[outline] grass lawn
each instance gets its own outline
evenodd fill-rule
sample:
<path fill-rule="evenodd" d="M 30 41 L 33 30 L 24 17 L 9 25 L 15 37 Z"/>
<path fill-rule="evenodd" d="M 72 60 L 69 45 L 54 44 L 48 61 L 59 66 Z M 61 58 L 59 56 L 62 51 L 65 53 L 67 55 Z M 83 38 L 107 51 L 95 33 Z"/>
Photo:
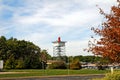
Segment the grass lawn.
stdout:
<path fill-rule="evenodd" d="M 30 76 L 34 77 L 38 76 L 36 77 L 43 76 L 48 76 L 63 75 L 80 75 L 95 74 L 104 74 L 110 72 L 110 70 L 98 70 L 88 69 L 74 70 L 69 70 L 65 69 L 67 70 L 57 69 L 49 69 L 45 70 L 35 69 L 20 69 L 22 70 L 18 69 L 20 70 L 5 70 L 4 69 L 5 73 L 4 72 L 0 72 L 0 78 L 9 78 L 24 77 L 32 77 Z"/>

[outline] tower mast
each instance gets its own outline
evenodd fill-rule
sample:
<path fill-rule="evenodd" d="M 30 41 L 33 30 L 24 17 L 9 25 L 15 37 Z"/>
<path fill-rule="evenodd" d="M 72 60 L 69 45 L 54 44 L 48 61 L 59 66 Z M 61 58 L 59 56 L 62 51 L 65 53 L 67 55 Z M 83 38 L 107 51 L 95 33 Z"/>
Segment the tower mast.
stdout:
<path fill-rule="evenodd" d="M 65 50 L 65 45 L 66 41 L 61 41 L 61 38 L 59 36 L 57 41 L 53 41 L 52 44 L 53 42 L 53 56 L 58 58 L 56 59 L 59 60 L 65 61 L 65 55 L 66 57 Z"/>

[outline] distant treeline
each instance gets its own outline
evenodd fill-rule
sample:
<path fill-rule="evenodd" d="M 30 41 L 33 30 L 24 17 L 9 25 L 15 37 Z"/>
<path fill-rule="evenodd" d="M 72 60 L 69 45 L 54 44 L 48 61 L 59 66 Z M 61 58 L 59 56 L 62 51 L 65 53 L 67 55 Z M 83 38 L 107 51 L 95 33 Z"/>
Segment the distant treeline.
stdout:
<path fill-rule="evenodd" d="M 85 56 L 80 55 L 76 56 L 72 56 L 66 57 L 68 56 L 62 56 L 64 60 L 65 59 L 66 62 L 71 62 L 76 60 L 80 62 L 93 63 L 95 63 L 101 61 L 102 57 L 96 56 Z M 57 59 L 57 57 L 52 57 L 53 59 Z"/>
<path fill-rule="evenodd" d="M 79 55 L 81 56 L 73 56 L 75 57 L 71 56 L 69 58 L 70 62 L 74 60 L 79 60 L 81 62 L 91 63 L 95 63 L 101 60 L 101 57 L 95 56 L 85 56 Z"/>

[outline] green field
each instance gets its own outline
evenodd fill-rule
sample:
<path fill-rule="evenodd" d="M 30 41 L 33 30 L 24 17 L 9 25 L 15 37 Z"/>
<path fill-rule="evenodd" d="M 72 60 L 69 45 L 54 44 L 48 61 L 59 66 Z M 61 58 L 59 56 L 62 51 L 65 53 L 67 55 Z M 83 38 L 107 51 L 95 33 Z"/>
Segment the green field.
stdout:
<path fill-rule="evenodd" d="M 0 78 L 11 78 L 26 77 L 35 77 L 46 76 L 50 76 L 65 75 L 81 75 L 96 74 L 104 74 L 110 72 L 109 70 L 96 70 L 88 69 L 74 70 L 66 70 L 68 69 L 64 70 L 58 69 L 59 70 L 55 69 L 49 69 L 45 70 L 35 69 L 24 69 L 20 70 L 4 70 L 4 72 L 0 72 Z"/>

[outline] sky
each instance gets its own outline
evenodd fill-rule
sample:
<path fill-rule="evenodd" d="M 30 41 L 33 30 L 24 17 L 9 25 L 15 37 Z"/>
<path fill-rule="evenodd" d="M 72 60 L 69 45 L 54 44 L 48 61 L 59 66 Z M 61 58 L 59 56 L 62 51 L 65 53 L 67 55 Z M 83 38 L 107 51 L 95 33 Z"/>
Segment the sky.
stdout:
<path fill-rule="evenodd" d="M 110 7 L 116 4 L 116 0 L 69 0 L 0 0 L 0 36 L 4 36 L 8 38 L 8 39 L 11 37 L 16 38 L 19 40 L 24 40 L 32 42 L 37 45 L 42 49 L 46 49 L 47 50 L 49 54 L 53 56 L 53 46 L 52 41 L 56 41 L 59 36 L 60 36 L 62 41 L 67 41 L 66 46 L 66 55 L 70 56 L 83 55 L 90 55 L 92 54 L 84 51 L 83 50 L 83 49 L 88 48 L 88 41 L 90 40 L 90 36 L 95 34 L 91 31 L 91 27 L 98 27 L 104 21 L 104 17 L 100 14 L 97 5 L 101 8 L 107 13 L 109 13 L 110 9 Z"/>

